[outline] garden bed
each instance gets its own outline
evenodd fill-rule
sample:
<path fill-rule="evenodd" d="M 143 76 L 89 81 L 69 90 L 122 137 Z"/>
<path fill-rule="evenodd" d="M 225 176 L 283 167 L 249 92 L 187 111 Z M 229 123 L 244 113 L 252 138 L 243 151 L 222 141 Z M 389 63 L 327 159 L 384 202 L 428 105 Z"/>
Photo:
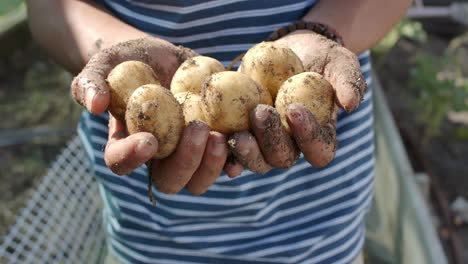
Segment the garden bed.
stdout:
<path fill-rule="evenodd" d="M 444 107 L 446 100 L 436 95 L 426 102 L 421 100 L 423 93 L 427 93 L 428 86 L 434 85 L 439 89 L 443 89 L 442 84 L 438 83 L 437 78 L 442 83 L 443 77 L 428 76 L 427 80 L 434 78 L 434 84 L 428 83 L 415 83 L 415 71 L 424 67 L 443 67 L 443 60 L 447 59 L 447 49 L 451 40 L 429 34 L 426 42 L 419 42 L 404 38 L 399 40 L 387 55 L 380 61 L 377 70 L 390 107 L 414 167 L 416 171 L 428 173 L 432 184 L 431 193 L 431 202 L 439 217 L 438 226 L 440 234 L 445 243 L 448 255 L 453 251 L 451 239 L 451 235 L 453 231 L 453 238 L 458 241 L 460 248 L 456 249 L 464 261 L 459 263 L 468 263 L 468 228 L 464 225 L 457 226 L 454 222 L 454 215 L 449 211 L 450 205 L 458 196 L 468 198 L 468 167 L 466 163 L 468 159 L 468 138 L 466 137 L 468 129 L 468 112 L 451 112 L 444 115 L 437 132 L 427 136 L 428 130 L 432 130 L 431 121 L 437 118 L 435 113 L 427 120 L 421 116 L 421 102 L 425 102 L 437 107 Z M 456 58 L 464 60 L 465 65 L 460 67 L 468 67 L 468 57 L 461 58 L 461 53 L 457 53 Z M 467 51 L 468 43 L 465 36 L 464 44 L 459 46 Z M 421 61 L 422 56 L 427 56 L 428 60 Z M 424 65 L 424 63 L 433 64 L 435 65 Z"/>
<path fill-rule="evenodd" d="M 63 147 L 70 135 L 74 132 L 81 108 L 71 99 L 69 88 L 71 76 L 48 58 L 32 40 L 25 22 L 26 12 L 24 7 L 15 11 L 13 16 L 8 17 L 0 16 L 0 40 L 2 44 L 0 48 L 0 111 L 3 118 L 0 124 L 0 178 L 2 182 L 0 186 L 0 235 L 4 235 L 8 226 L 14 223 L 16 215 L 24 205 L 40 176 L 44 175 L 51 162 Z M 0 8 L 11 8 L 8 6 L 0 6 Z M 1 5 L 7 4 L 3 0 Z"/>

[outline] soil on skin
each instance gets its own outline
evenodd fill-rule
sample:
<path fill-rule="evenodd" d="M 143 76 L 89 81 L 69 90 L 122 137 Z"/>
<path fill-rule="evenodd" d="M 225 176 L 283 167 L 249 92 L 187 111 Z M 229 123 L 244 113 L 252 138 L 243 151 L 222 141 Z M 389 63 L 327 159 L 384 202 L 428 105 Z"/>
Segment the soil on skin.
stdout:
<path fill-rule="evenodd" d="M 468 168 L 466 164 L 468 160 L 468 139 L 456 137 L 456 129 L 461 128 L 468 129 L 468 122 L 455 122 L 446 118 L 443 122 L 440 135 L 430 139 L 425 146 L 422 139 L 424 126 L 417 118 L 417 110 L 414 106 L 414 100 L 419 96 L 420 91 L 409 85 L 411 78 L 410 71 L 415 65 L 416 56 L 423 52 L 436 56 L 443 56 L 443 52 L 449 43 L 449 39 L 444 39 L 430 34 L 428 41 L 423 44 L 416 43 L 409 40 L 401 39 L 385 58 L 377 64 L 377 72 L 392 112 L 413 164 L 416 171 L 422 171 L 424 166 L 428 168 L 447 200 L 451 204 L 456 197 L 461 196 L 468 198 Z M 462 243 L 464 263 L 468 263 L 468 226 L 456 228 L 456 234 Z M 464 120 L 468 120 L 468 112 L 458 114 L 464 118 Z"/>

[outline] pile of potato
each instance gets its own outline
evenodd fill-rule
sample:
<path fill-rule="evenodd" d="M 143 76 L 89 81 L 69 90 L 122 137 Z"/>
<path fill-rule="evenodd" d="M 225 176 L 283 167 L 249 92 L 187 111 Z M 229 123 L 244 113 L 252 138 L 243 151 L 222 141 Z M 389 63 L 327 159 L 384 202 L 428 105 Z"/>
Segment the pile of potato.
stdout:
<path fill-rule="evenodd" d="M 286 131 L 290 131 L 285 115 L 288 105 L 294 103 L 304 103 L 322 125 L 328 123 L 332 115 L 334 91 L 331 86 L 319 73 L 305 72 L 301 61 L 291 49 L 273 42 L 263 42 L 254 46 L 244 55 L 239 71 L 227 71 L 221 63 L 215 59 L 204 56 L 193 57 L 181 64 L 172 79 L 170 90 L 161 86 L 156 75 L 149 65 L 136 61 L 128 61 L 120 64 L 112 70 L 107 79 L 111 92 L 110 113 L 119 120 L 125 120 L 129 133 L 150 132 L 158 139 L 159 148 L 154 158 L 162 159 L 170 155 L 176 148 L 185 125 L 194 120 L 201 120 L 207 122 L 213 130 L 229 135 L 236 132 L 250 129 L 249 114 L 258 104 L 273 105 L 279 113 Z"/>
<path fill-rule="evenodd" d="M 259 103 L 274 106 L 280 115 L 286 131 L 291 133 L 285 117 L 286 108 L 293 103 L 301 103 L 307 106 L 322 125 L 327 124 L 332 116 L 334 92 L 331 86 L 319 73 L 305 72 L 301 61 L 293 51 L 287 47 L 273 42 L 263 42 L 254 46 L 244 55 L 239 71 L 229 71 L 217 60 L 204 56 L 197 56 L 189 59 L 182 63 L 173 77 L 170 88 L 161 86 L 157 76 L 149 65 L 136 61 L 128 61 L 120 64 L 112 70 L 107 79 L 111 93 L 110 113 L 117 119 L 125 121 L 130 134 L 138 132 L 151 132 L 157 139 L 160 147 L 153 158 L 162 159 L 174 152 L 181 137 L 184 126 L 194 120 L 201 120 L 209 124 L 213 130 L 229 135 L 235 132 L 250 130 L 249 114 Z"/>

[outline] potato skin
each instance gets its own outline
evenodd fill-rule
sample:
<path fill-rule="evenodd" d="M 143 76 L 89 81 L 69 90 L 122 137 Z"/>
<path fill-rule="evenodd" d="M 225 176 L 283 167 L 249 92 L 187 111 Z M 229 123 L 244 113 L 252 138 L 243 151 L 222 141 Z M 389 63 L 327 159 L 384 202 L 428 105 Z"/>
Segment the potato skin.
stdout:
<path fill-rule="evenodd" d="M 248 130 L 250 126 L 249 117 L 250 112 L 256 105 L 261 104 L 265 100 L 264 95 L 264 88 L 258 84 L 245 74 L 239 72 L 229 71 L 214 73 L 204 84 L 202 91 L 202 108 L 207 122 L 213 130 L 226 134 L 230 134 L 234 132 Z"/>
<path fill-rule="evenodd" d="M 330 122 L 334 106 L 334 91 L 330 83 L 324 79 L 322 75 L 314 72 L 305 72 L 293 76 L 283 83 L 278 93 L 275 103 L 275 107 L 280 115 L 282 123 L 287 132 L 291 134 L 290 128 L 286 119 L 286 111 L 288 106 L 293 103 L 302 103 L 310 110 L 320 125 L 324 125 Z"/>
<path fill-rule="evenodd" d="M 139 87 L 146 84 L 160 84 L 160 83 L 156 75 L 150 66 L 140 61 L 126 61 L 116 66 L 108 75 L 107 80 L 110 91 L 110 101 L 108 109 L 115 118 L 120 120 L 124 120 L 128 100 L 132 93 Z"/>
<path fill-rule="evenodd" d="M 158 150 L 154 156 L 157 159 L 162 159 L 173 153 L 177 146 L 183 131 L 184 125 L 184 119 L 181 107 L 177 101 L 169 90 L 159 85 L 152 84 L 150 85 L 144 85 L 135 90 L 128 101 L 127 110 L 125 115 L 127 128 L 129 133 L 146 132 L 152 133 L 158 141 Z"/>
<path fill-rule="evenodd" d="M 196 120 L 200 120 L 206 122 L 206 120 L 202 108 L 202 99 L 201 95 L 189 92 L 183 92 L 179 93 L 176 93 L 174 96 L 179 103 L 182 107 L 185 123 L 186 126 L 192 121 Z"/>
<path fill-rule="evenodd" d="M 184 92 L 200 93 L 204 82 L 212 74 L 218 72 L 225 71 L 224 66 L 217 60 L 213 58 L 205 56 L 195 56 L 184 61 L 179 67 L 175 73 L 172 79 L 171 86 L 171 90 L 174 94 Z"/>
<path fill-rule="evenodd" d="M 288 47 L 274 42 L 262 42 L 257 44 L 247 51 L 242 60 L 240 71 L 248 75 L 255 81 L 267 89 L 274 102 L 281 84 L 291 76 L 304 72 L 304 68 L 302 63 L 298 56 Z"/>
<path fill-rule="evenodd" d="M 260 102 L 261 104 L 270 105 L 268 106 L 273 106 L 273 100 L 271 95 L 269 91 L 264 87 L 258 83 L 256 84 L 259 86 Z"/>

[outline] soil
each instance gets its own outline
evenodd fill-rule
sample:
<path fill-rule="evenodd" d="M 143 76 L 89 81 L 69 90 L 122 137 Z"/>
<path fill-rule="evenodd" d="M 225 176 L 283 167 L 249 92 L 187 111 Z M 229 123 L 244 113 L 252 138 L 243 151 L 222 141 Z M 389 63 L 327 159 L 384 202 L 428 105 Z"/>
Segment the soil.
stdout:
<path fill-rule="evenodd" d="M 468 157 L 468 139 L 457 134 L 457 131 L 465 131 L 468 127 L 468 112 L 463 112 L 447 115 L 441 126 L 440 134 L 423 141 L 425 125 L 418 117 L 418 110 L 415 106 L 415 101 L 421 94 L 421 90 L 410 85 L 411 71 L 416 65 L 416 58 L 423 53 L 432 55 L 440 58 L 444 57 L 444 51 L 449 44 L 450 40 L 439 36 L 429 34 L 427 42 L 419 43 L 406 39 L 401 39 L 386 56 L 377 61 L 377 72 L 393 115 L 405 144 L 415 171 L 427 173 L 433 186 L 431 203 L 441 219 L 444 213 L 440 211 L 440 199 L 434 198 L 436 193 L 442 194 L 446 208 L 459 196 L 468 198 L 468 168 L 466 164 Z M 445 223 L 442 218 L 439 228 L 441 232 L 442 240 L 446 242 L 447 255 L 451 255 L 451 248 L 447 236 L 447 230 L 453 230 L 455 239 L 460 242 L 459 254 L 465 259 L 462 263 L 468 263 L 468 225 L 454 226 L 452 212 L 448 212 L 451 223 Z M 454 115 L 458 118 L 448 118 Z M 468 47 L 468 41 L 464 47 Z"/>

